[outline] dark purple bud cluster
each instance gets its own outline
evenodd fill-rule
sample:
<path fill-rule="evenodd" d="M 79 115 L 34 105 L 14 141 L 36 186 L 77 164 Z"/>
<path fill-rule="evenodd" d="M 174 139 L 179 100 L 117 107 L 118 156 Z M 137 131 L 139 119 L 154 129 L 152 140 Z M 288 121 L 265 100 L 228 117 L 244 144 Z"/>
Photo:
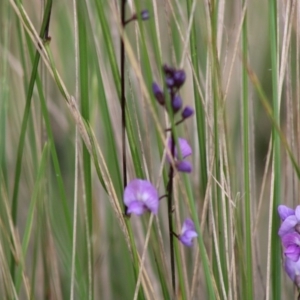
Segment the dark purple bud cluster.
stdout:
<path fill-rule="evenodd" d="M 193 115 L 194 111 L 190 106 L 187 106 L 182 109 L 182 105 L 183 103 L 182 99 L 178 93 L 180 89 L 184 83 L 186 79 L 186 74 L 184 70 L 180 69 L 176 69 L 165 64 L 163 65 L 163 69 L 165 76 L 165 82 L 168 93 L 169 91 L 171 102 L 171 106 L 174 114 L 182 110 L 181 114 L 182 118 L 177 124 L 181 123 L 183 121 Z M 166 102 L 162 89 L 155 81 L 152 86 L 153 92 L 155 97 L 161 106 L 165 106 Z"/>
<path fill-rule="evenodd" d="M 185 81 L 186 77 L 185 71 L 181 69 L 177 69 L 170 67 L 169 66 L 165 64 L 163 67 L 166 77 L 166 82 L 169 88 L 177 90 L 182 86 Z"/>

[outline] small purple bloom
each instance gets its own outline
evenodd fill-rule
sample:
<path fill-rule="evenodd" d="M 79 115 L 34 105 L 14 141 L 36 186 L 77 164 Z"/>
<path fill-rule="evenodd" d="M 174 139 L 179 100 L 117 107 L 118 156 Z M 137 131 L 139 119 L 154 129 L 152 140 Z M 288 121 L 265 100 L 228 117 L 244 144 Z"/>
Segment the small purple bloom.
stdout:
<path fill-rule="evenodd" d="M 300 234 L 300 205 L 298 205 L 295 210 L 293 214 L 292 215 L 292 210 L 287 207 L 280 206 L 282 207 L 278 207 L 278 211 L 279 215 L 283 221 L 280 227 L 278 232 L 279 236 L 283 237 L 285 234 L 290 233 L 296 231 Z"/>
<path fill-rule="evenodd" d="M 194 112 L 193 108 L 189 107 L 191 106 L 187 106 L 183 109 L 182 113 L 182 117 L 183 119 L 187 119 L 188 118 L 194 114 Z"/>
<path fill-rule="evenodd" d="M 284 253 L 286 257 L 287 257 L 293 261 L 295 262 L 299 260 L 300 254 L 300 235 L 296 232 L 292 232 L 294 233 L 289 233 L 285 234 L 282 238 L 282 242 L 285 249 Z"/>
<path fill-rule="evenodd" d="M 173 99 L 172 100 L 172 106 L 173 110 L 175 113 L 179 111 L 181 109 L 182 105 L 182 100 L 180 96 L 179 95 L 175 95 Z"/>
<path fill-rule="evenodd" d="M 290 278 L 295 284 L 299 289 L 300 285 L 300 259 L 295 262 L 287 257 L 286 256 L 285 263 L 285 270 L 288 275 Z"/>
<path fill-rule="evenodd" d="M 159 103 L 159 104 L 163 105 L 165 104 L 165 100 L 162 89 L 160 87 L 156 82 L 153 82 L 152 87 L 153 92 L 155 97 Z"/>
<path fill-rule="evenodd" d="M 178 171 L 181 172 L 190 173 L 192 170 L 192 166 L 188 161 L 184 161 L 184 159 L 192 154 L 192 150 L 186 139 L 180 138 L 178 138 L 179 148 L 180 146 L 180 151 L 182 156 L 182 160 L 180 160 L 179 155 L 179 154 L 176 148 L 176 143 L 175 146 L 174 156 L 175 164 L 176 166 Z M 171 151 L 172 143 L 170 138 L 168 144 L 169 149 L 171 153 Z M 167 153 L 167 159 L 169 162 L 171 161 L 169 156 Z"/>
<path fill-rule="evenodd" d="M 192 239 L 198 236 L 197 232 L 196 232 L 194 224 L 192 220 L 188 218 L 184 221 L 182 228 L 181 233 L 178 238 L 180 238 L 179 239 L 183 245 L 190 247 L 192 246 Z"/>
<path fill-rule="evenodd" d="M 149 11 L 146 9 L 145 9 L 141 11 L 140 16 L 141 14 L 141 19 L 144 20 L 148 20 L 150 16 Z"/>
<path fill-rule="evenodd" d="M 134 179 L 127 185 L 124 191 L 124 197 L 123 195 L 124 202 L 127 207 L 127 214 L 133 213 L 137 215 L 142 215 L 144 212 L 149 211 L 153 213 L 153 214 L 157 214 L 159 205 L 159 198 L 157 190 L 155 188 L 149 181 L 140 179 Z"/>

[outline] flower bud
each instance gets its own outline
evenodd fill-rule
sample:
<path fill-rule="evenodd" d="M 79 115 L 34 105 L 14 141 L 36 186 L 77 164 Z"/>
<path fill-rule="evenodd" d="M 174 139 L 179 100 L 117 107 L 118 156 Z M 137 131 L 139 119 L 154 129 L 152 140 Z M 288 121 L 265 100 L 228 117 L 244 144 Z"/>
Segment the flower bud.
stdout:
<path fill-rule="evenodd" d="M 174 73 L 173 77 L 175 86 L 178 88 L 180 88 L 183 84 L 185 82 L 186 76 L 185 71 L 183 70 L 176 70 Z"/>
<path fill-rule="evenodd" d="M 155 97 L 159 103 L 160 105 L 164 105 L 165 104 L 165 100 L 162 90 L 159 85 L 155 82 L 153 82 L 152 87 L 153 92 Z"/>
<path fill-rule="evenodd" d="M 172 107 L 175 114 L 177 112 L 181 109 L 182 105 L 182 100 L 180 96 L 179 95 L 175 95 L 173 99 L 172 100 Z"/>
<path fill-rule="evenodd" d="M 194 112 L 193 108 L 189 107 L 191 106 L 187 106 L 183 109 L 182 113 L 182 117 L 183 119 L 187 119 L 188 118 L 194 114 Z"/>
<path fill-rule="evenodd" d="M 166 80 L 166 84 L 169 88 L 173 88 L 174 86 L 174 79 L 171 77 L 167 77 Z"/>
<path fill-rule="evenodd" d="M 173 77 L 174 73 L 175 73 L 175 69 L 171 67 L 166 64 L 163 65 L 163 70 L 166 75 L 172 77 Z"/>
<path fill-rule="evenodd" d="M 192 172 L 192 166 L 190 162 L 185 160 L 180 161 L 176 162 L 176 165 L 177 169 L 179 172 L 190 173 Z"/>
<path fill-rule="evenodd" d="M 149 11 L 146 9 L 145 9 L 141 11 L 140 15 L 142 20 L 148 20 L 150 16 Z"/>

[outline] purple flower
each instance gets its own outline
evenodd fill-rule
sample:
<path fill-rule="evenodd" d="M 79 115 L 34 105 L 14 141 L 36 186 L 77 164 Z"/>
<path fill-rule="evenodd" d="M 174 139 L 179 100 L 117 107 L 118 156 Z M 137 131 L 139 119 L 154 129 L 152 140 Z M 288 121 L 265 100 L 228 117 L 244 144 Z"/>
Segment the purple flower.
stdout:
<path fill-rule="evenodd" d="M 300 259 L 295 262 L 287 257 L 286 257 L 285 261 L 285 265 L 284 265 L 286 273 L 287 273 L 290 278 L 295 284 L 299 289 L 300 285 Z"/>
<path fill-rule="evenodd" d="M 179 154 L 176 148 L 176 143 L 175 145 L 174 158 L 177 169 L 181 172 L 185 172 L 190 173 L 192 170 L 192 165 L 188 162 L 183 160 L 184 159 L 192 154 L 192 150 L 186 139 L 180 138 L 178 138 L 179 148 L 180 146 L 180 151 L 182 156 L 182 160 L 181 161 L 179 157 Z M 172 143 L 170 138 L 168 144 L 169 149 L 171 153 L 171 151 Z M 168 154 L 167 153 L 167 158 L 170 163 L 170 158 Z"/>
<path fill-rule="evenodd" d="M 180 238 L 179 239 L 183 245 L 190 247 L 192 246 L 192 239 L 198 236 L 197 232 L 196 232 L 194 224 L 192 220 L 188 218 L 184 221 L 182 228 L 181 233 L 178 238 Z"/>
<path fill-rule="evenodd" d="M 124 191 L 124 197 L 123 195 L 124 202 L 127 207 L 127 214 L 133 213 L 137 215 L 142 215 L 144 212 L 149 211 L 153 213 L 153 214 L 157 214 L 159 205 L 159 198 L 157 190 L 155 188 L 149 181 L 140 179 L 134 179 L 127 185 Z"/>
<path fill-rule="evenodd" d="M 182 117 L 183 119 L 187 119 L 188 118 L 194 114 L 194 112 L 193 108 L 189 107 L 191 106 L 187 106 L 183 109 L 182 113 Z"/>
<path fill-rule="evenodd" d="M 279 236 L 283 237 L 285 234 L 290 233 L 296 231 L 300 234 L 300 205 L 298 205 L 294 211 L 286 206 L 280 205 L 278 208 L 278 212 L 280 217 L 283 221 L 280 227 L 278 232 Z"/>
<path fill-rule="evenodd" d="M 300 254 L 300 235 L 296 232 L 292 232 L 294 233 L 289 233 L 285 234 L 282 238 L 282 242 L 285 249 L 284 253 L 286 257 L 287 257 L 293 261 L 295 262 L 299 260 Z"/>

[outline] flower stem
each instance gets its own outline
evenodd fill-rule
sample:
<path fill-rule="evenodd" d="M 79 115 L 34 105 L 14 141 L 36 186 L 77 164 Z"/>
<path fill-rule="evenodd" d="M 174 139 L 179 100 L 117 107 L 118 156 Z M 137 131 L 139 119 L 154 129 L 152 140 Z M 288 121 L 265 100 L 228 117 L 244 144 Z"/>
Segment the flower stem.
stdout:
<path fill-rule="evenodd" d="M 126 151 L 126 116 L 125 111 L 126 107 L 125 88 L 125 48 L 123 40 L 121 36 L 120 41 L 120 62 L 121 84 L 121 111 L 122 117 L 121 115 L 122 123 L 122 155 L 123 177 L 123 182 L 124 188 L 126 187 L 127 183 L 127 172 Z M 122 27 L 124 30 L 125 26 L 125 10 L 126 0 L 121 0 L 121 21 Z M 124 212 L 126 215 L 127 209 L 126 205 L 124 205 L 124 206 Z"/>
<path fill-rule="evenodd" d="M 169 175 L 169 180 L 167 185 L 168 205 L 168 218 L 169 226 L 170 246 L 170 257 L 171 269 L 172 285 L 173 293 L 175 294 L 176 289 L 175 278 L 175 268 L 174 247 L 174 241 L 172 215 L 173 215 L 172 202 L 173 182 L 174 173 L 174 169 L 172 164 L 170 164 Z M 175 148 L 174 135 L 172 131 L 171 136 L 171 154 L 174 158 Z"/>

